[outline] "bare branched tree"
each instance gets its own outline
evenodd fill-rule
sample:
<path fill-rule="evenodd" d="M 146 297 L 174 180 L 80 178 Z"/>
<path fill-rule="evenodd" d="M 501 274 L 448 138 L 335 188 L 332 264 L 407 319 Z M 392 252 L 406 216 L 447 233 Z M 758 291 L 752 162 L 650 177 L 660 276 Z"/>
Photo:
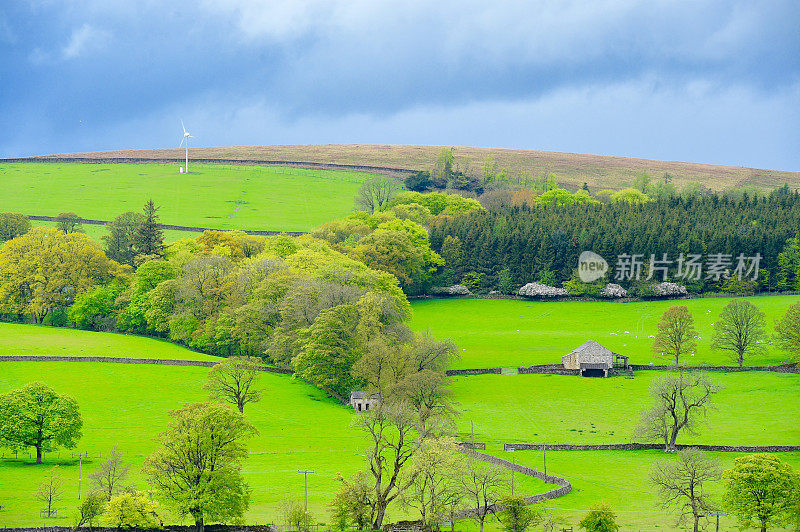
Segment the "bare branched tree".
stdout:
<path fill-rule="evenodd" d="M 416 475 L 412 472 L 404 478 L 400 475 L 422 443 L 425 435 L 420 433 L 414 409 L 406 403 L 395 401 L 384 401 L 378 408 L 356 416 L 354 423 L 355 427 L 367 433 L 371 444 L 367 457 L 368 473 L 372 481 L 372 493 L 368 502 L 371 512 L 373 530 L 381 530 L 387 506 L 415 481 Z"/>
<path fill-rule="evenodd" d="M 485 520 L 487 516 L 495 511 L 495 506 L 502 496 L 508 484 L 507 473 L 505 469 L 497 465 L 476 460 L 468 460 L 461 476 L 461 488 L 466 500 L 470 500 L 471 506 L 474 502 L 475 512 L 471 517 L 479 524 L 480 532 L 484 531 Z"/>
<path fill-rule="evenodd" d="M 212 399 L 224 401 L 234 404 L 242 414 L 245 404 L 256 402 L 261 399 L 261 391 L 254 388 L 257 379 L 263 367 L 263 363 L 261 359 L 254 357 L 230 357 L 212 367 L 208 374 L 207 381 L 204 386 Z"/>
<path fill-rule="evenodd" d="M 709 379 L 701 373 L 690 373 L 683 371 L 665 375 L 652 380 L 650 387 L 650 395 L 654 400 L 654 404 L 642 412 L 642 418 L 636 434 L 648 438 L 654 438 L 663 441 L 665 445 L 665 452 L 674 452 L 676 440 L 681 431 L 695 435 L 697 424 L 700 418 L 705 416 L 711 402 L 711 396 L 721 390 L 721 386 Z"/>
<path fill-rule="evenodd" d="M 122 453 L 118 452 L 116 445 L 110 452 L 107 458 L 89 477 L 98 491 L 102 492 L 106 500 L 110 500 L 112 496 L 121 490 L 122 484 L 125 480 L 129 472 L 130 466 L 124 463 Z"/>
<path fill-rule="evenodd" d="M 714 326 L 714 333 L 711 348 L 730 352 L 730 357 L 742 368 L 745 357 L 761 353 L 765 350 L 764 343 L 767 339 L 764 314 L 754 305 L 747 300 L 735 299 L 725 306 Z"/>
<path fill-rule="evenodd" d="M 365 181 L 358 190 L 358 194 L 356 198 L 356 205 L 360 210 L 364 210 L 371 214 L 382 209 L 397 193 L 400 187 L 398 181 L 386 177 L 376 176 Z"/>
<path fill-rule="evenodd" d="M 63 478 L 58 473 L 58 466 L 56 466 L 49 471 L 47 475 L 40 484 L 37 491 L 36 498 L 45 505 L 43 512 L 48 517 L 54 517 L 56 508 L 54 507 L 63 497 L 64 492 L 63 483 Z"/>
<path fill-rule="evenodd" d="M 701 518 L 707 518 L 708 514 L 714 507 L 705 488 L 705 482 L 721 479 L 722 471 L 716 461 L 707 457 L 699 449 L 689 448 L 680 451 L 676 460 L 663 460 L 655 463 L 650 475 L 651 482 L 658 488 L 663 504 L 667 508 L 677 508 L 680 512 L 679 525 L 688 517 L 692 518 L 694 532 L 698 532 Z"/>

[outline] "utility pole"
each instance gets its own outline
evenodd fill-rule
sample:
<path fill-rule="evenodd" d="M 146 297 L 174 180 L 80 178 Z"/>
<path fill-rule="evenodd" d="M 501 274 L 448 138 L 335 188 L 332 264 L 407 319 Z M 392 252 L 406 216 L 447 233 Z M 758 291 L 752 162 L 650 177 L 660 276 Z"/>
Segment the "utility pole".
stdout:
<path fill-rule="evenodd" d="M 546 452 L 547 448 L 546 443 L 543 443 L 543 447 L 544 467 L 544 475 L 547 475 L 547 471 Z"/>
<path fill-rule="evenodd" d="M 475 422 L 471 421 L 471 436 L 472 448 L 474 451 L 474 445 L 475 441 L 474 434 L 474 423 Z"/>
<path fill-rule="evenodd" d="M 72 456 L 79 458 L 79 467 L 78 490 L 78 499 L 81 500 L 81 492 L 82 470 L 82 457 L 88 457 L 88 452 L 84 453 L 72 453 Z"/>
<path fill-rule="evenodd" d="M 302 470 L 297 472 L 304 474 L 304 489 L 305 493 L 304 500 L 304 532 L 308 532 L 307 517 L 308 512 L 307 507 L 308 489 L 307 484 L 308 474 L 315 472 L 313 471 L 306 470 Z"/>

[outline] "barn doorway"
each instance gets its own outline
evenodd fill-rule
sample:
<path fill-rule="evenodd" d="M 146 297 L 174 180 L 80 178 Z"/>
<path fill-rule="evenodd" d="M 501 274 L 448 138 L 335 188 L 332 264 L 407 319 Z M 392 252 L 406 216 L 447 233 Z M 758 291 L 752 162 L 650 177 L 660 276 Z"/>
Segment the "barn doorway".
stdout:
<path fill-rule="evenodd" d="M 602 369 L 592 369 L 588 368 L 581 371 L 581 376 L 586 377 L 597 377 L 602 378 L 606 377 L 606 371 Z"/>

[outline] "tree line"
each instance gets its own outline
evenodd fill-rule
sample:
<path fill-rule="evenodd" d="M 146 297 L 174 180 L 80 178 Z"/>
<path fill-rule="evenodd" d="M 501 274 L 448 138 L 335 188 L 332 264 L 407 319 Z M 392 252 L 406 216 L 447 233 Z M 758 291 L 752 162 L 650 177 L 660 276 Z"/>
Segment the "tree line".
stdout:
<path fill-rule="evenodd" d="M 705 270 L 698 279 L 678 280 L 694 293 L 715 292 L 749 293 L 767 290 L 800 290 L 800 252 L 797 221 L 800 217 L 800 194 L 787 192 L 755 197 L 744 196 L 737 200 L 716 195 L 685 198 L 673 196 L 663 199 L 640 202 L 619 201 L 606 204 L 597 202 L 537 203 L 535 195 L 530 202 L 518 192 L 504 192 L 483 200 L 486 208 L 452 216 L 437 217 L 430 222 L 430 246 L 446 261 L 435 282 L 441 287 L 465 281 L 476 291 L 513 291 L 521 285 L 534 281 L 553 286 L 576 280 L 577 257 L 585 250 L 593 251 L 606 259 L 612 268 L 620 255 L 641 254 L 643 261 L 640 278 L 616 279 L 607 275 L 605 280 L 620 284 L 637 296 L 649 284 L 647 263 L 652 255 L 660 259 L 666 254 L 672 261 L 667 272 L 671 280 L 679 279 L 677 256 L 685 255 L 742 254 L 747 257 L 762 256 L 756 281 L 747 276 L 741 280 L 732 274 L 735 264 L 728 266 L 722 275 L 706 279 Z"/>

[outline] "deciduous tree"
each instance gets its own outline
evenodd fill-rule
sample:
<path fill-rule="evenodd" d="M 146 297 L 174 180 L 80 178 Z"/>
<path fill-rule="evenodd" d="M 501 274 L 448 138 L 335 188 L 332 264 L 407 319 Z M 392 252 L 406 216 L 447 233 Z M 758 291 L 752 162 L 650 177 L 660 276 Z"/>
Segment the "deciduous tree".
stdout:
<path fill-rule="evenodd" d="M 726 508 L 737 517 L 742 528 L 749 527 L 754 524 L 765 532 L 768 526 L 782 524 L 792 519 L 792 512 L 800 485 L 800 477 L 789 465 L 783 462 L 775 455 L 760 453 L 736 458 L 733 469 L 724 472 L 725 488 L 723 499 Z"/>
<path fill-rule="evenodd" d="M 365 181 L 358 190 L 358 194 L 356 198 L 356 207 L 371 214 L 384 208 L 397 193 L 400 187 L 398 182 L 393 179 L 381 176 L 375 176 Z"/>
<path fill-rule="evenodd" d="M 235 405 L 241 414 L 246 404 L 256 402 L 261 399 L 261 391 L 255 388 L 256 382 L 262 372 L 263 364 L 261 359 L 254 357 L 230 357 L 215 365 L 209 372 L 204 387 L 209 393 L 212 399 L 224 401 Z"/>
<path fill-rule="evenodd" d="M 0 242 L 5 242 L 22 235 L 26 233 L 30 230 L 31 226 L 29 219 L 24 214 L 18 213 L 0 213 Z"/>
<path fill-rule="evenodd" d="M 795 361 L 800 362 L 800 301 L 790 306 L 782 318 L 776 323 L 775 330 L 777 343 L 780 348 L 789 352 Z"/>
<path fill-rule="evenodd" d="M 56 218 L 56 225 L 57 229 L 66 233 L 83 232 L 81 220 L 81 217 L 72 212 L 61 212 Z"/>
<path fill-rule="evenodd" d="M 72 397 L 58 394 L 44 383 L 39 381 L 29 383 L 19 389 L 0 395 L 0 443 L 15 449 L 30 447 L 36 448 L 36 463 L 41 465 L 43 453 L 51 451 L 59 447 L 74 448 L 81 437 L 82 421 L 78 405 Z"/>
<path fill-rule="evenodd" d="M 122 455 L 115 446 L 110 452 L 106 459 L 89 477 L 98 492 L 103 494 L 106 500 L 110 500 L 114 495 L 124 488 L 123 484 L 128 476 L 130 466 L 124 463 Z"/>
<path fill-rule="evenodd" d="M 146 459 L 143 470 L 149 480 L 170 507 L 181 516 L 189 515 L 194 520 L 198 532 L 203 532 L 205 519 L 223 521 L 241 518 L 249 505 L 249 488 L 242 478 L 240 461 L 247 456 L 247 449 L 243 441 L 259 432 L 239 414 L 226 406 L 204 403 L 195 403 L 171 412 L 171 420 L 166 431 L 159 435 L 159 448 Z"/>
<path fill-rule="evenodd" d="M 57 509 L 56 506 L 63 497 L 64 492 L 63 483 L 63 477 L 58 474 L 58 465 L 50 470 L 46 476 L 41 482 L 38 488 L 36 495 L 37 500 L 41 501 L 45 506 L 43 510 L 47 517 L 54 517 Z"/>
<path fill-rule="evenodd" d="M 494 511 L 494 506 L 500 499 L 508 484 L 506 470 L 499 466 L 491 463 L 474 460 L 467 460 L 460 479 L 461 490 L 466 500 L 475 510 L 471 517 L 478 523 L 481 532 L 483 532 L 486 518 Z"/>
<path fill-rule="evenodd" d="M 696 334 L 693 317 L 685 305 L 669 307 L 663 314 L 652 346 L 654 352 L 673 359 L 676 367 L 679 365 L 681 356 L 691 352 L 696 348 Z"/>
<path fill-rule="evenodd" d="M 53 310 L 71 305 L 77 296 L 85 292 L 95 285 L 107 282 L 118 272 L 119 265 L 107 258 L 97 245 L 83 233 L 66 234 L 53 228 L 37 227 L 25 234 L 7 242 L 0 250 L 0 311 L 12 313 L 29 313 L 38 324 Z"/>
<path fill-rule="evenodd" d="M 720 386 L 699 372 L 682 372 L 667 374 L 656 378 L 651 382 L 650 393 L 654 404 L 642 411 L 642 420 L 636 432 L 641 436 L 662 440 L 665 445 L 665 452 L 674 452 L 677 437 L 682 432 L 695 434 L 700 418 L 704 417 L 710 405 L 712 395 L 721 390 Z"/>
<path fill-rule="evenodd" d="M 603 504 L 593 506 L 585 517 L 579 522 L 579 526 L 589 532 L 616 532 L 621 528 L 616 522 L 616 515 L 609 506 Z"/>
<path fill-rule="evenodd" d="M 106 503 L 102 521 L 107 526 L 116 528 L 120 530 L 149 530 L 162 528 L 162 522 L 159 512 L 159 507 L 157 502 L 150 500 L 146 494 L 141 492 L 126 492 L 114 496 Z"/>
<path fill-rule="evenodd" d="M 458 450 L 456 441 L 452 437 L 427 438 L 413 457 L 409 472 L 414 479 L 401 496 L 404 507 L 418 511 L 425 529 L 433 529 L 449 517 L 450 509 L 459 505 L 463 498 L 459 483 L 459 475 L 464 457 Z"/>
<path fill-rule="evenodd" d="M 741 367 L 746 357 L 764 352 L 764 342 L 768 339 L 764 327 L 765 321 L 764 314 L 754 305 L 748 301 L 740 299 L 734 299 L 724 307 L 718 319 L 714 325 L 714 332 L 711 347 L 729 352 L 731 358 Z"/>
<path fill-rule="evenodd" d="M 523 532 L 533 526 L 536 526 L 542 522 L 542 518 L 522 497 L 516 496 L 505 496 L 499 501 L 499 505 L 502 509 L 499 513 L 498 517 L 502 524 L 503 528 L 506 532 Z"/>
<path fill-rule="evenodd" d="M 689 516 L 692 520 L 694 532 L 698 532 L 700 528 L 700 520 L 707 517 L 708 513 L 714 508 L 707 489 L 706 483 L 721 478 L 722 472 L 715 460 L 707 458 L 702 451 L 694 448 L 689 448 L 680 451 L 675 460 L 665 460 L 656 462 L 650 474 L 651 481 L 658 489 L 664 506 L 668 508 L 676 508 L 680 511 L 681 517 L 679 523 Z"/>

